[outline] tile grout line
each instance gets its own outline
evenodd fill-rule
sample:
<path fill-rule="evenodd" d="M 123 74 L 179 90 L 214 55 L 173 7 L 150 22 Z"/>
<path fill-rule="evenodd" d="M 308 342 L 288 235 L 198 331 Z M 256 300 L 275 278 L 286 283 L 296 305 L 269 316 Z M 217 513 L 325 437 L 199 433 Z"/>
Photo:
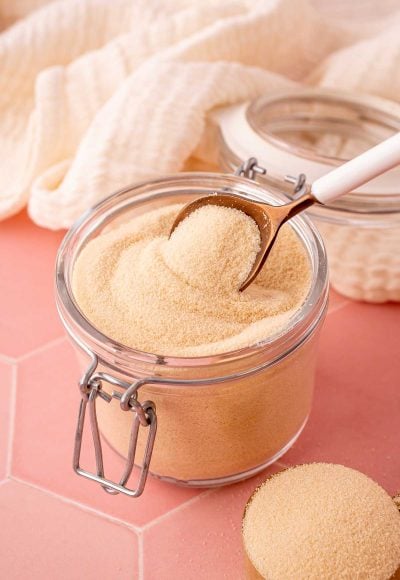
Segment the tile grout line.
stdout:
<path fill-rule="evenodd" d="M 142 531 L 141 530 L 138 534 L 138 580 L 144 580 L 144 540 Z"/>
<path fill-rule="evenodd" d="M 280 465 L 278 466 L 282 468 L 282 470 L 290 469 L 288 468 L 293 467 L 293 465 L 287 464 L 283 462 L 279 461 L 272 465 Z"/>
<path fill-rule="evenodd" d="M 8 356 L 0 353 L 0 362 L 3 362 L 7 364 L 12 365 L 16 364 L 17 360 L 17 359 Z"/>
<path fill-rule="evenodd" d="M 9 407 L 9 419 L 8 436 L 7 449 L 6 472 L 6 476 L 10 478 L 12 470 L 13 451 L 15 431 L 16 413 L 17 384 L 17 366 L 13 364 L 12 368 L 12 372 L 11 393 Z"/>
<path fill-rule="evenodd" d="M 176 513 L 188 506 L 194 504 L 202 498 L 207 497 L 218 491 L 218 489 L 229 487 L 230 486 L 221 486 L 219 487 L 209 488 L 200 493 L 196 496 L 183 503 L 169 511 L 155 518 L 140 528 L 142 532 L 144 532 L 156 525 L 171 515 Z M 290 467 L 284 463 L 277 459 L 270 467 L 277 465 L 284 468 Z"/>
<path fill-rule="evenodd" d="M 351 304 L 353 304 L 353 302 L 347 301 L 345 302 L 340 302 L 334 306 L 327 312 L 327 316 L 329 316 L 329 314 L 333 314 L 344 308 L 345 308 Z"/>
<path fill-rule="evenodd" d="M 16 476 L 11 475 L 10 480 L 35 489 L 51 497 L 69 505 L 76 507 L 81 510 L 92 514 L 102 519 L 128 529 L 139 535 L 141 528 L 132 524 L 91 507 L 76 500 L 58 494 L 52 491 L 42 487 L 34 483 L 27 481 Z"/>
<path fill-rule="evenodd" d="M 217 491 L 218 488 L 209 488 L 179 505 L 167 512 L 155 518 L 141 527 L 141 531 L 144 532 L 158 524 L 168 518 L 173 514 L 177 513 L 183 509 L 193 504 L 194 504 L 202 498 L 212 494 L 212 493 Z"/>
<path fill-rule="evenodd" d="M 16 362 L 22 362 L 30 358 L 47 350 L 52 347 L 62 343 L 62 342 L 67 340 L 67 337 L 64 335 L 62 335 L 45 343 L 34 349 L 16 358 Z"/>

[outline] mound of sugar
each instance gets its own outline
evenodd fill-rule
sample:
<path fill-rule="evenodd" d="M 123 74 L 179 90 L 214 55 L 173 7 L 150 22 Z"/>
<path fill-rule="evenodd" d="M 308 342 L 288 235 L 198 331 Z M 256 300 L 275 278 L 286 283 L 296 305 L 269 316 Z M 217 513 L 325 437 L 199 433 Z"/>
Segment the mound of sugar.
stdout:
<path fill-rule="evenodd" d="M 200 289 L 219 291 L 225 293 L 238 289 L 246 278 L 253 264 L 260 247 L 260 232 L 254 220 L 242 212 L 232 208 L 213 205 L 200 207 L 179 224 L 164 247 L 163 254 L 166 264 L 188 284 Z"/>
<path fill-rule="evenodd" d="M 400 565 L 400 514 L 392 498 L 375 482 L 360 472 L 340 465 L 326 464 L 305 464 L 281 472 L 271 477 L 257 489 L 247 504 L 243 521 L 243 537 L 246 554 L 254 568 L 262 577 L 271 580 L 318 580 L 331 578 L 388 580 Z"/>
<path fill-rule="evenodd" d="M 208 206 L 200 208 L 183 221 L 169 238 L 170 228 L 181 206 L 176 205 L 154 210 L 135 218 L 123 225 L 103 233 L 88 243 L 81 252 L 75 264 L 73 274 L 73 292 L 79 307 L 92 324 L 109 337 L 129 347 L 160 355 L 187 356 L 203 356 L 231 351 L 255 344 L 282 330 L 303 303 L 310 286 L 310 263 L 303 244 L 289 225 L 282 227 L 266 264 L 255 282 L 244 292 L 239 292 L 239 288 L 249 272 L 260 246 L 260 235 L 256 223 L 242 212 L 231 208 Z"/>

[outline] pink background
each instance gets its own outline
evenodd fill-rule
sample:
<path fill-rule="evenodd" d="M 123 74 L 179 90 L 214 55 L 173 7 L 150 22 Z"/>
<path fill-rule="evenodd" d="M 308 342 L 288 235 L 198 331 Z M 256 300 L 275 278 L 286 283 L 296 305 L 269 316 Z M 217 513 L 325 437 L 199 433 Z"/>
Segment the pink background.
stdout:
<path fill-rule="evenodd" d="M 399 414 L 400 392 L 399 386 L 400 368 L 399 343 L 400 305 L 370 305 L 351 302 L 332 292 L 329 312 L 322 334 L 314 408 L 308 425 L 297 443 L 272 469 L 246 482 L 217 490 L 202 491 L 179 488 L 150 479 L 142 497 L 136 500 L 109 496 L 94 484 L 76 476 L 71 469 L 73 438 L 79 399 L 77 384 L 79 372 L 74 355 L 57 317 L 53 294 L 53 275 L 55 255 L 63 234 L 46 231 L 34 226 L 23 213 L 0 225 L 0 553 L 0 578 L 14 579 L 101 580 L 143 578 L 147 580 L 239 580 L 243 578 L 240 526 L 243 507 L 252 490 L 270 472 L 292 464 L 309 461 L 332 461 L 359 468 L 377 480 L 391 493 L 400 489 Z M 111 470 L 121 468 L 119 459 L 108 453 L 106 461 Z"/>

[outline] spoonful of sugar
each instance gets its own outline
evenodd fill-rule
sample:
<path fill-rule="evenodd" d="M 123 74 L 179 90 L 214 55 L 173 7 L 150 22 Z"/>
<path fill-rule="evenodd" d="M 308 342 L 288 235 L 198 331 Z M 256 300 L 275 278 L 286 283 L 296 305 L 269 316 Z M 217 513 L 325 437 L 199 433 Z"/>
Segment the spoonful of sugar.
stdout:
<path fill-rule="evenodd" d="M 209 204 L 191 212 L 189 216 L 177 227 L 164 245 L 162 252 L 165 264 L 182 280 L 193 287 L 208 292 L 224 294 L 239 290 L 243 282 L 247 277 L 260 250 L 260 232 L 255 221 L 243 212 L 234 208 Z"/>
<path fill-rule="evenodd" d="M 400 163 L 400 132 L 391 137 L 316 180 L 311 186 L 306 185 L 304 194 L 287 204 L 275 206 L 262 202 L 248 199 L 240 195 L 234 194 L 215 193 L 195 200 L 184 207 L 177 216 L 171 229 L 170 235 L 181 222 L 200 207 L 208 205 L 223 206 L 239 210 L 253 218 L 259 228 L 261 241 L 260 248 L 256 255 L 251 269 L 239 290 L 245 290 L 256 278 L 263 266 L 270 252 L 280 228 L 288 220 L 315 203 L 324 204 L 335 200 L 394 167 Z"/>

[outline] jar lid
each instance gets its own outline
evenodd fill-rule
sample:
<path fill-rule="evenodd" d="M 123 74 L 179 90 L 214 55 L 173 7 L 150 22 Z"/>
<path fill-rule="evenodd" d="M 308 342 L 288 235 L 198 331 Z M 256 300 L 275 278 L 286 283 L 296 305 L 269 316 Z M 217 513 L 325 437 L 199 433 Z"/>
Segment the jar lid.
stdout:
<path fill-rule="evenodd" d="M 223 142 L 222 161 L 225 165 L 229 158 L 244 159 L 254 155 L 269 173 L 282 176 L 305 173 L 311 183 L 337 166 L 354 157 L 400 130 L 400 105 L 380 98 L 324 89 L 294 89 L 275 91 L 254 101 L 217 110 L 213 116 L 219 126 Z M 400 170 L 396 168 L 376 178 L 332 205 L 336 208 L 350 204 L 376 206 L 398 206 L 400 202 Z"/>

